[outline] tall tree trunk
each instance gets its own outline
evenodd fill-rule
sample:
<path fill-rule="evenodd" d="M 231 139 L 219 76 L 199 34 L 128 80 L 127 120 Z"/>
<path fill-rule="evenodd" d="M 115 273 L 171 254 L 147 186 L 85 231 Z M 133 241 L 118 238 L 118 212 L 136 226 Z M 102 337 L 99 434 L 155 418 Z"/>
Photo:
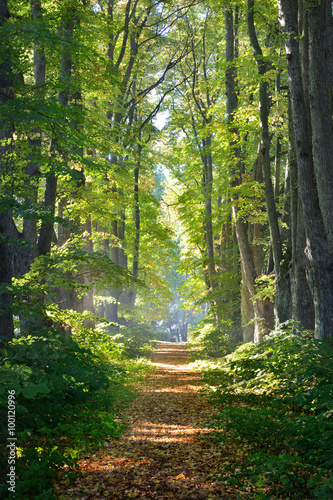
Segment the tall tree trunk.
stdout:
<path fill-rule="evenodd" d="M 291 208 L 290 196 L 291 198 L 290 179 L 290 162 L 288 158 L 285 173 L 284 196 L 281 223 L 281 242 L 284 249 L 283 260 L 280 267 L 280 275 L 276 282 L 275 309 L 276 313 L 275 322 L 275 327 L 288 320 L 292 317 L 291 283 L 290 276 L 290 265 L 292 248 L 291 235 L 291 218 L 290 214 Z"/>
<path fill-rule="evenodd" d="M 57 182 L 58 180 L 54 172 L 50 172 L 46 179 L 46 184 L 44 198 L 44 206 L 48 208 L 49 212 L 50 218 L 53 218 L 55 214 L 55 209 L 57 189 Z M 43 221 L 41 225 L 39 237 L 38 242 L 38 255 L 45 255 L 50 252 L 54 234 L 54 223 L 47 221 Z M 49 148 L 52 149 L 52 144 Z"/>
<path fill-rule="evenodd" d="M 255 261 L 248 235 L 248 226 L 238 215 L 237 199 L 232 199 L 233 205 L 232 209 L 238 245 L 240 254 L 243 280 L 248 290 L 249 296 L 252 302 L 254 315 L 254 342 L 261 342 L 265 333 L 271 327 L 271 316 L 269 304 L 265 301 L 255 298 L 256 292 L 256 279 L 258 275 L 256 268 Z M 240 135 L 234 123 L 234 114 L 237 108 L 237 98 L 235 80 L 235 67 L 233 67 L 235 51 L 233 17 L 233 13 L 232 9 L 225 9 L 225 16 L 226 38 L 226 63 L 227 61 L 226 80 L 227 116 L 230 133 Z M 230 172 L 232 177 L 231 186 L 234 187 L 240 184 L 241 180 L 242 167 L 241 156 L 239 146 L 232 138 L 229 143 L 230 147 L 230 161 L 233 165 Z M 236 158 L 236 165 L 233 163 Z"/>
<path fill-rule="evenodd" d="M 254 312 L 253 305 L 249 291 L 245 281 L 244 273 L 242 273 L 241 298 L 241 317 L 242 335 L 242 339 L 245 343 L 254 341 L 254 325 L 253 321 L 254 317 Z"/>
<path fill-rule="evenodd" d="M 8 212 L 2 211 L 0 214 L 0 236 L 1 240 L 0 247 L 0 285 L 8 287 L 6 292 L 4 289 L 0 296 L 0 337 L 4 337 L 8 340 L 12 339 L 14 335 L 13 314 L 12 307 L 13 299 L 11 290 L 11 286 L 13 273 L 13 264 L 8 245 L 6 242 L 6 238 L 10 233 L 10 226 L 12 222 L 11 216 Z M 2 136 L 0 131 L 0 141 Z M 1 148 L 0 146 L 0 153 L 2 153 Z"/>
<path fill-rule="evenodd" d="M 134 242 L 133 257 L 132 274 L 133 278 L 139 278 L 139 260 L 140 238 L 140 213 L 139 190 L 139 182 L 140 168 L 142 147 L 141 144 L 138 144 L 138 156 L 134 170 L 134 223 L 135 227 Z M 133 284 L 133 289 L 129 293 L 129 302 L 131 306 L 134 306 L 136 298 L 135 284 Z"/>
<path fill-rule="evenodd" d="M 299 200 L 296 217 L 295 240 L 292 253 L 291 280 L 291 291 L 292 313 L 292 318 L 300 322 L 303 328 L 310 330 L 314 330 L 315 326 L 315 316 L 313 299 L 307 277 L 307 273 L 309 269 L 309 261 L 304 251 L 306 244 L 306 237 L 304 225 L 302 208 Z"/>
<path fill-rule="evenodd" d="M 306 253 L 309 260 L 309 282 L 314 301 L 315 319 L 315 333 L 317 338 L 328 338 L 333 335 L 333 254 L 329 239 L 330 232 L 326 232 L 326 227 L 323 216 L 318 195 L 319 191 L 316 181 L 317 175 L 315 170 L 320 169 L 320 175 L 327 177 L 328 171 L 323 170 L 323 166 L 314 165 L 313 150 L 317 149 L 317 144 L 312 149 L 313 143 L 310 133 L 313 127 L 318 127 L 313 135 L 314 142 L 323 140 L 319 135 L 324 133 L 317 124 L 326 120 L 320 116 L 323 112 L 322 107 L 315 107 L 312 101 L 311 124 L 308 120 L 302 77 L 302 69 L 298 38 L 296 5 L 290 0 L 279 0 L 281 28 L 286 35 L 285 40 L 287 58 L 289 85 L 292 107 L 295 138 L 295 144 L 298 172 L 299 191 L 302 205 L 307 243 Z M 331 70 L 329 66 L 323 69 L 322 78 L 327 81 L 326 72 Z M 318 11 L 314 9 L 311 14 L 317 16 Z M 319 157 L 315 155 L 315 162 Z M 317 20 L 323 18 L 319 15 Z M 327 214 L 324 209 L 325 219 Z M 320 179 L 321 184 L 324 179 Z"/>
<path fill-rule="evenodd" d="M 123 289 L 110 285 L 109 289 L 106 291 L 105 295 L 110 298 L 105 301 L 104 314 L 107 320 L 117 324 L 119 320 L 118 315 L 119 299 Z M 105 250 L 107 254 L 113 262 L 114 264 L 119 265 L 119 259 L 118 236 L 118 222 L 115 218 L 111 222 L 111 231 L 110 231 L 113 236 L 111 239 L 104 242 L 105 246 Z"/>
<path fill-rule="evenodd" d="M 58 94 L 58 101 L 64 107 L 68 105 L 70 92 L 69 83 L 72 73 L 72 45 L 74 24 L 72 18 L 73 11 L 68 11 L 67 16 L 70 20 L 66 19 L 60 28 L 62 47 L 62 52 L 60 66 L 60 76 L 59 80 L 61 88 Z M 55 211 L 55 206 L 57 191 L 57 186 L 58 180 L 55 172 L 51 170 L 48 175 L 46 182 L 44 205 L 49 208 L 51 217 L 54 217 Z M 43 222 L 41 226 L 38 247 L 39 254 L 43 255 L 50 252 L 54 231 L 54 222 Z M 57 149 L 59 149 L 58 138 L 52 138 L 50 146 L 50 153 L 54 154 Z"/>
<path fill-rule="evenodd" d="M 258 41 L 254 23 L 254 0 L 248 0 L 247 5 L 247 20 L 249 37 L 256 61 L 260 80 L 259 89 L 259 105 L 260 117 L 261 139 L 261 151 L 265 189 L 265 193 L 269 224 L 276 279 L 280 280 L 280 263 L 282 259 L 282 248 L 274 192 L 271 175 L 270 160 L 270 144 L 268 118 L 269 116 L 268 91 L 268 83 L 265 79 L 265 75 L 267 70 L 267 66 L 264 60 L 262 51 Z"/>
<path fill-rule="evenodd" d="M 214 256 L 214 243 L 212 219 L 212 199 L 213 177 L 213 164 L 211 150 L 211 135 L 202 140 L 203 151 L 202 155 L 204 160 L 203 185 L 205 208 L 205 221 L 204 225 L 205 229 L 205 239 L 207 255 L 207 267 L 210 287 L 210 291 L 214 293 L 216 289 L 216 276 Z M 216 302 L 216 296 L 212 301 Z"/>
<path fill-rule="evenodd" d="M 29 194 L 25 201 L 29 204 L 37 204 L 38 198 L 39 174 L 40 174 L 39 165 L 39 158 L 41 154 L 42 142 L 42 132 L 40 128 L 34 128 L 31 135 L 28 139 L 31 150 L 30 157 L 26 170 L 27 180 L 26 184 Z M 34 84 L 35 88 L 34 93 L 36 98 L 43 99 L 44 93 L 44 87 L 46 79 L 46 63 L 45 50 L 43 45 L 37 41 L 34 41 Z M 23 236 L 30 246 L 30 250 L 29 267 L 38 254 L 37 243 L 37 219 L 32 219 L 24 218 L 23 223 Z M 31 14 L 35 25 L 38 29 L 38 24 L 42 18 L 42 9 L 41 0 L 30 0 L 30 6 Z"/>
<path fill-rule="evenodd" d="M 306 238 L 302 208 L 299 195 L 297 165 L 295 146 L 293 122 L 291 107 L 291 103 L 289 103 L 289 118 L 288 122 L 289 126 L 289 138 L 288 163 L 290 174 L 290 217 L 291 249 L 292 253 L 290 267 L 291 300 L 292 310 L 291 317 L 300 322 L 304 329 L 314 330 L 314 309 L 312 296 L 307 279 L 307 269 L 309 269 L 309 261 L 304 251 L 306 247 Z"/>
<path fill-rule="evenodd" d="M 93 248 L 93 242 L 91 238 L 92 236 L 92 229 L 91 218 L 92 217 L 88 216 L 85 221 L 84 227 L 86 235 L 86 243 L 85 250 L 90 253 L 92 253 L 94 249 Z M 93 299 L 93 289 L 91 289 L 83 296 L 83 310 L 91 312 L 95 315 L 95 311 Z M 88 278 L 85 278 L 85 283 L 90 286 L 92 281 Z M 89 325 L 89 327 L 93 327 L 95 325 Z"/>
<path fill-rule="evenodd" d="M 138 155 L 139 155 L 134 171 L 134 212 L 135 234 L 134 242 L 133 263 L 132 276 L 138 279 L 139 273 L 139 255 L 140 233 L 140 214 L 139 191 L 139 185 L 140 163 L 140 156 L 142 147 L 139 143 L 138 148 Z"/>
<path fill-rule="evenodd" d="M 333 107 L 332 84 L 333 55 L 332 32 L 332 2 L 328 0 L 321 0 L 304 4 L 308 12 L 309 46 L 309 98 L 311 118 L 312 142 L 313 160 L 320 208 L 327 236 L 333 249 L 333 226 L 332 222 L 333 206 L 333 122 L 332 117 Z"/>
<path fill-rule="evenodd" d="M 7 287 L 7 291 L 3 291 L 0 295 L 0 337 L 4 337 L 9 340 L 13 338 L 14 334 L 11 284 L 14 271 L 13 266 L 13 253 L 8 244 L 7 238 L 11 236 L 12 230 L 12 217 L 9 211 L 2 208 L 0 212 L 0 285 Z M 2 122 L 0 125 L 0 170 L 2 189 L 4 195 L 9 194 L 8 190 L 6 177 L 11 177 L 10 173 L 13 168 L 11 153 L 13 149 L 13 137 L 14 127 L 12 123 Z M 10 100 L 14 99 L 13 78 L 11 66 L 11 61 L 6 56 L 9 52 L 6 41 L 3 37 L 0 42 L 0 50 L 2 55 L 0 65 L 0 106 L 6 106 Z M 9 13 L 7 5 L 7 0 L 0 0 L 0 30 L 9 18 Z"/>
<path fill-rule="evenodd" d="M 135 60 L 139 50 L 138 39 L 143 26 L 138 26 L 139 19 L 136 15 L 137 1 L 133 4 L 129 1 L 126 3 L 122 42 L 119 54 L 115 57 L 115 38 L 113 32 L 114 0 L 107 0 L 107 7 L 108 23 L 110 27 L 108 50 L 107 54 L 109 62 L 109 67 L 111 72 L 118 71 L 124 60 L 125 53 L 129 50 L 129 58 L 126 66 L 122 74 L 122 79 L 119 91 L 116 97 L 117 105 L 117 109 L 114 113 L 112 125 L 116 138 L 116 142 L 120 141 L 122 125 L 126 117 L 126 111 L 124 104 L 131 79 Z M 118 209 L 117 219 L 111 222 L 111 232 L 114 238 L 114 245 L 111 237 L 110 246 L 111 258 L 114 263 L 124 268 L 127 268 L 127 255 L 125 251 L 125 240 L 126 220 L 125 207 Z M 117 323 L 118 321 L 118 312 L 119 300 L 122 294 L 122 288 L 115 288 L 111 285 L 107 293 L 113 298 L 114 302 L 105 304 L 105 310 L 106 318 L 111 321 Z M 122 168 L 118 157 L 112 155 L 111 160 L 111 164 L 115 165 L 115 169 Z M 120 199 L 124 194 L 114 187 L 113 191 L 118 193 Z M 136 29 L 130 30 L 130 26 L 131 20 Z M 112 114 L 108 112 L 108 118 L 111 119 Z"/>

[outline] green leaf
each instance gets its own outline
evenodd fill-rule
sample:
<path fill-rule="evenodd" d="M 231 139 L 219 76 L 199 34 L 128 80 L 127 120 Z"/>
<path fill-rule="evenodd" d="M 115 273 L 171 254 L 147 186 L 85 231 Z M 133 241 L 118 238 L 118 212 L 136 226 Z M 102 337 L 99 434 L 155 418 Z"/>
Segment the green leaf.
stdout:
<path fill-rule="evenodd" d="M 25 398 L 30 399 L 35 399 L 36 395 L 38 394 L 38 390 L 36 385 L 30 382 L 23 386 L 22 394 Z"/>

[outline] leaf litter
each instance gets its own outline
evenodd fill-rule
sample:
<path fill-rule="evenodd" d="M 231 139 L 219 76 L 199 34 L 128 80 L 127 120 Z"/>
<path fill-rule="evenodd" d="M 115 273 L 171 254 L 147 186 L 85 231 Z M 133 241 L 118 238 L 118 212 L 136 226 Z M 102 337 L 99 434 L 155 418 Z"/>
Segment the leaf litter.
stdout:
<path fill-rule="evenodd" d="M 215 432 L 206 425 L 213 410 L 205 397 L 198 393 L 201 388 L 200 375 L 188 366 L 189 356 L 184 343 L 171 344 L 162 342 L 157 345 L 152 361 L 156 368 L 152 376 L 140 385 L 138 397 L 127 410 L 125 416 L 129 424 L 127 429 L 118 440 L 110 439 L 94 454 L 80 461 L 74 482 L 70 485 L 66 479 L 56 485 L 59 500 L 76 499 L 90 500 L 99 499 L 173 499 L 178 500 L 251 498 L 251 491 L 240 491 L 230 485 L 223 484 L 223 479 L 228 479 L 230 472 L 223 478 L 219 473 L 225 464 L 235 463 L 235 467 L 239 466 L 240 444 L 230 445 L 226 449 L 209 439 L 210 433 Z"/>

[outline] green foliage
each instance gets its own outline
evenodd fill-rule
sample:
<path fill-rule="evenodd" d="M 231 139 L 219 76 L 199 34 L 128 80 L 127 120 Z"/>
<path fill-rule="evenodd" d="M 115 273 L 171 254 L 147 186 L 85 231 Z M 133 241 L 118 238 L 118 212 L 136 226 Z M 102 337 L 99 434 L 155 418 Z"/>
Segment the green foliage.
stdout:
<path fill-rule="evenodd" d="M 203 355 L 210 356 L 216 358 L 226 355 L 233 351 L 238 343 L 235 340 L 235 327 L 231 322 L 221 321 L 217 327 L 212 323 L 208 323 L 206 319 L 198 325 L 198 327 L 190 332 L 189 346 L 201 357 Z"/>
<path fill-rule="evenodd" d="M 209 384 L 208 393 L 217 411 L 212 420 L 212 425 L 217 429 L 216 438 L 223 443 L 239 439 L 246 443 L 244 455 L 239 466 L 239 471 L 229 482 L 252 485 L 256 489 L 253 498 L 283 497 L 291 495 L 295 498 L 332 498 L 333 491 L 329 473 L 333 467 L 332 453 L 333 445 L 333 350 L 328 342 L 315 340 L 310 332 L 301 332 L 296 322 L 287 322 L 265 338 L 261 345 L 246 344 L 239 347 L 231 354 L 213 364 L 207 362 L 201 367 L 205 381 Z"/>
<path fill-rule="evenodd" d="M 155 343 L 160 337 L 158 333 L 146 324 L 130 323 L 129 325 L 118 328 L 112 334 L 112 326 L 110 333 L 112 336 L 112 340 L 121 347 L 126 355 L 131 358 L 142 356 L 149 356 L 154 347 Z"/>
<path fill-rule="evenodd" d="M 275 275 L 267 275 L 263 274 L 255 280 L 256 284 L 256 289 L 257 291 L 253 298 L 256 300 L 261 299 L 259 300 L 264 300 L 269 299 L 273 303 L 276 291 L 276 286 Z"/>
<path fill-rule="evenodd" d="M 30 271 L 16 281 L 17 286 L 23 288 L 16 291 L 22 295 L 27 295 L 31 296 L 38 291 L 39 294 L 42 291 L 51 295 L 53 291 L 59 287 L 75 290 L 83 293 L 90 289 L 88 285 L 78 281 L 78 277 L 84 276 L 88 278 L 92 276 L 90 288 L 94 285 L 100 287 L 107 287 L 111 282 L 116 286 L 126 286 L 135 281 L 127 270 L 115 265 L 107 255 L 102 255 L 97 252 L 88 252 L 81 249 L 83 242 L 77 241 L 70 239 L 62 247 L 53 249 L 52 254 L 38 257 L 34 261 L 31 266 Z"/>
<path fill-rule="evenodd" d="M 240 185 L 230 189 L 237 201 L 237 205 L 239 209 L 237 217 L 245 221 L 248 221 L 252 223 L 258 223 L 265 224 L 267 221 L 267 214 L 265 209 L 264 196 L 264 184 L 256 181 L 245 181 Z"/>
<path fill-rule="evenodd" d="M 263 343 L 258 345 L 250 343 L 242 345 L 233 353 L 226 357 L 219 371 L 222 382 L 228 392 L 264 394 L 268 396 L 278 397 L 282 404 L 292 404 L 311 411 L 331 410 L 332 386 L 332 350 L 326 342 L 314 339 L 310 332 L 297 332 L 297 322 L 287 322 L 265 338 Z"/>
<path fill-rule="evenodd" d="M 82 455 L 108 438 L 118 436 L 126 423 L 115 420 L 116 413 L 134 396 L 132 390 L 124 385 L 129 376 L 138 375 L 146 370 L 148 365 L 142 361 L 133 363 L 122 361 L 122 352 L 114 340 L 108 335 L 82 328 L 70 337 L 58 330 L 39 327 L 39 335 L 17 336 L 0 351 L 1 434 L 4 438 L 1 442 L 1 447 L 6 445 L 7 399 L 8 390 L 15 390 L 16 431 L 19 455 L 17 463 L 17 473 L 19 478 L 16 491 L 20 498 L 28 498 L 28 492 L 36 498 L 52 498 L 51 481 L 65 465 L 71 469 Z M 2 473 L 7 470 L 7 463 L 1 462 Z M 2 485 L 4 496 L 6 493 L 6 485 Z"/>
<path fill-rule="evenodd" d="M 18 467 L 19 479 L 15 488 L 16 495 L 23 499 L 27 499 L 31 498 L 30 493 L 36 498 L 40 500 L 44 500 L 48 499 L 52 500 L 56 498 L 53 491 L 52 482 L 60 472 L 62 467 L 66 466 L 72 467 L 76 465 L 76 461 L 65 457 L 57 451 L 57 446 L 45 449 L 38 447 L 26 448 L 22 454 L 18 462 Z"/>
<path fill-rule="evenodd" d="M 106 331 L 107 323 L 101 323 L 95 328 L 91 330 L 84 327 L 84 320 L 88 317 L 87 313 L 82 315 L 77 313 L 71 312 L 69 320 L 71 321 L 71 326 L 74 327 L 74 335 L 79 344 L 87 348 L 103 362 L 109 362 L 110 360 L 123 360 L 124 356 L 124 348 Z"/>

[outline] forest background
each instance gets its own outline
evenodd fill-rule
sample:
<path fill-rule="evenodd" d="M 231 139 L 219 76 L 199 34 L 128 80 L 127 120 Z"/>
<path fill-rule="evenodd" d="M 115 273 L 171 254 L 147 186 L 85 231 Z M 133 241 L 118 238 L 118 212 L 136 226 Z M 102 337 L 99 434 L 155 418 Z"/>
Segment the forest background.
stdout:
<path fill-rule="evenodd" d="M 260 1 L 200 1 L 196 2 L 85 0 L 0 0 L 0 114 L 0 165 L 1 187 L 0 212 L 0 335 L 3 339 L 3 396 L 9 384 L 22 399 L 20 409 L 26 428 L 59 420 L 59 416 L 28 410 L 25 400 L 34 400 L 37 405 L 60 392 L 65 401 L 69 393 L 81 400 L 99 387 L 122 386 L 131 370 L 140 371 L 140 362 L 123 361 L 149 352 L 153 338 L 186 340 L 190 327 L 190 343 L 200 353 L 215 357 L 228 355 L 242 342 L 260 345 L 274 329 L 284 326 L 293 335 L 306 335 L 329 346 L 333 330 L 333 214 L 332 39 L 332 2 Z M 114 433 L 120 431 L 112 419 Z"/>

